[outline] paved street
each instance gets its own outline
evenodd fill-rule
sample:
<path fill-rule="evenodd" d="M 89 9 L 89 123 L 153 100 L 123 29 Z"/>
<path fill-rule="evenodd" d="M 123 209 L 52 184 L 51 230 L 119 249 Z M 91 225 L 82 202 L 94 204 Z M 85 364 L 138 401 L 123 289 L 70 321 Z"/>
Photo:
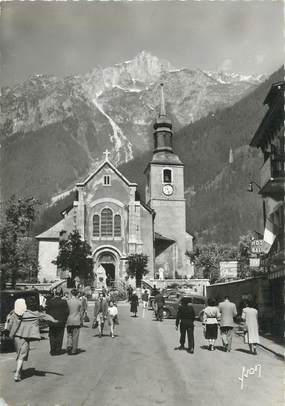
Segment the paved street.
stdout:
<path fill-rule="evenodd" d="M 26 405 L 35 406 L 80 406 L 127 406 L 150 406 L 155 405 L 174 406 L 191 405 L 195 406 L 252 405 L 265 406 L 282 404 L 283 363 L 271 353 L 261 348 L 257 357 L 247 353 L 247 347 L 238 336 L 234 336 L 232 353 L 223 353 L 220 348 L 211 353 L 206 349 L 200 322 L 196 322 L 195 333 L 196 347 L 193 356 L 184 351 L 174 351 L 174 347 L 178 345 L 179 336 L 174 327 L 174 320 L 166 320 L 162 323 L 152 320 L 152 312 L 147 310 L 144 319 L 140 307 L 138 319 L 130 317 L 128 304 L 119 304 L 120 323 L 117 337 L 113 339 L 108 336 L 110 328 L 106 329 L 104 337 L 98 339 L 96 331 L 86 327 L 81 329 L 80 343 L 81 353 L 72 357 L 65 354 L 55 357 L 49 356 L 49 343 L 47 339 L 33 345 L 29 360 L 25 367 L 25 379 L 18 383 L 14 383 L 13 378 L 15 366 L 14 353 L 1 355 L 1 386 L 0 405 L 5 404 L 3 400 L 10 406 Z M 243 391 L 240 380 L 243 366 L 247 369 L 253 368 L 256 364 L 261 364 L 261 377 L 256 373 L 245 378 Z M 92 313 L 92 303 L 89 307 L 90 316 Z"/>

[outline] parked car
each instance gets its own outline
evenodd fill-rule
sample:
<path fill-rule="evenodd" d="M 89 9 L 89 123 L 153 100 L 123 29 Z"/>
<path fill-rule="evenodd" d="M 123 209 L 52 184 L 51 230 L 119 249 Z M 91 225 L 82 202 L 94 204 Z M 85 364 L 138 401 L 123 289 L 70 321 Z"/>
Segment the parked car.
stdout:
<path fill-rule="evenodd" d="M 186 295 L 181 292 L 182 293 L 171 293 L 165 300 L 164 311 L 163 309 L 164 318 L 176 318 L 177 313 L 179 304 L 180 304 L 182 297 L 183 297 L 187 298 L 187 302 L 192 304 L 193 308 L 195 312 L 195 317 L 201 320 L 202 320 L 202 315 L 203 311 L 206 306 L 207 302 L 207 298 L 205 296 L 195 295 Z"/>
<path fill-rule="evenodd" d="M 0 352 L 13 344 L 13 340 L 12 340 L 5 334 L 4 330 L 6 319 L 8 314 L 13 310 L 15 301 L 20 298 L 24 298 L 29 305 L 30 309 L 35 311 L 40 309 L 39 292 L 35 290 L 4 290 L 0 292 Z"/>
<path fill-rule="evenodd" d="M 184 294 L 184 292 L 176 287 L 174 288 L 167 288 L 163 289 L 161 293 L 162 293 L 165 299 L 165 301 L 168 297 L 173 298 L 179 298 L 183 296 Z M 150 294 L 149 301 L 149 308 L 153 310 L 154 310 L 154 304 L 155 296 L 151 295 Z"/>

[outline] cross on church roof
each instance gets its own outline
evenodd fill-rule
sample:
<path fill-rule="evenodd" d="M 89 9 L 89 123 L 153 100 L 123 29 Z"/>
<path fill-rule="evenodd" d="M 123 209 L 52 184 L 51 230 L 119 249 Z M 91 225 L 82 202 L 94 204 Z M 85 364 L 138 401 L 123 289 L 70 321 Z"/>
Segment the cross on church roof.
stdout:
<path fill-rule="evenodd" d="M 105 154 L 105 161 L 108 161 L 109 159 L 110 152 L 109 152 L 107 148 L 103 153 L 104 156 Z"/>

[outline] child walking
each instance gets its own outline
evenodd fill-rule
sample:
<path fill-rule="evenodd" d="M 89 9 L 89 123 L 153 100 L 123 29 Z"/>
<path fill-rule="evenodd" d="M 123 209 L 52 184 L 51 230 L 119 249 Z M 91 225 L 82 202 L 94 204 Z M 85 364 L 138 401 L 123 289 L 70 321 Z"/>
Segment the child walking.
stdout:
<path fill-rule="evenodd" d="M 118 324 L 118 310 L 117 305 L 116 307 L 114 303 L 112 300 L 109 302 L 108 313 L 110 329 L 110 335 L 113 339 L 115 336 L 114 334 L 115 330 L 115 325 Z"/>

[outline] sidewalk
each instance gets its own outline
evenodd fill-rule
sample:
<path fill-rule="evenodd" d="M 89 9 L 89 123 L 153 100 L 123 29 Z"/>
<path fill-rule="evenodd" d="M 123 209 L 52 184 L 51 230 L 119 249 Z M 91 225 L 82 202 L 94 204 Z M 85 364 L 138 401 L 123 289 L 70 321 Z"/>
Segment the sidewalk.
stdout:
<path fill-rule="evenodd" d="M 284 346 L 281 344 L 275 342 L 268 338 L 261 336 L 260 337 L 260 342 L 259 346 L 269 351 L 274 354 L 279 358 L 282 358 L 284 361 L 285 357 Z"/>
<path fill-rule="evenodd" d="M 260 344 L 257 345 L 268 351 L 272 353 L 277 357 L 284 360 L 285 358 L 284 346 L 280 343 L 275 343 L 272 339 L 264 337 L 265 336 L 260 335 Z M 243 335 L 242 330 L 237 328 L 235 331 L 235 334 L 243 339 Z"/>

